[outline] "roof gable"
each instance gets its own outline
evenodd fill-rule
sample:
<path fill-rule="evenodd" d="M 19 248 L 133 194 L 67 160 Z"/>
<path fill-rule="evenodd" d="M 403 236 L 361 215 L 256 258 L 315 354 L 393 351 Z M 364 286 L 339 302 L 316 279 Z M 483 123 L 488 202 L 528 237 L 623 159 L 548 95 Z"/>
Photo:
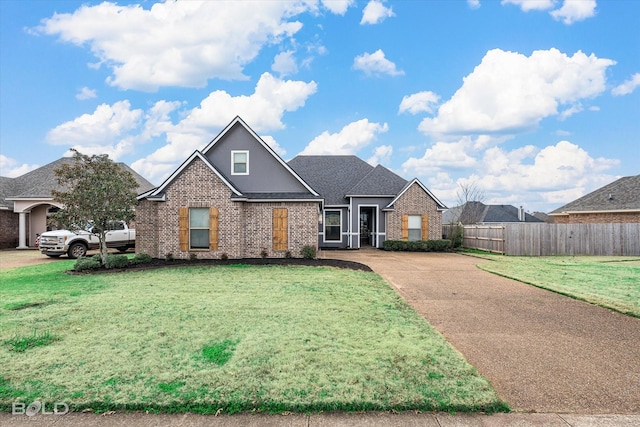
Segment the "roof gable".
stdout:
<path fill-rule="evenodd" d="M 551 212 L 550 215 L 560 215 L 571 212 L 615 211 L 626 210 L 640 210 L 640 175 L 623 177 L 577 199 Z"/>
<path fill-rule="evenodd" d="M 325 203 L 330 206 L 345 205 L 349 203 L 345 196 L 354 185 L 358 183 L 375 168 L 356 156 L 352 155 L 340 155 L 336 156 L 316 155 L 300 155 L 289 161 L 289 165 L 325 199 Z"/>
<path fill-rule="evenodd" d="M 266 193 L 270 192 L 293 193 L 307 192 L 314 196 L 318 196 L 315 190 L 306 182 L 261 138 L 239 117 L 235 117 L 201 152 L 214 165 L 217 170 L 226 176 L 229 182 L 244 193 Z M 248 151 L 248 173 L 240 175 L 232 172 L 232 156 L 234 151 Z"/>
<path fill-rule="evenodd" d="M 412 181 L 408 182 L 404 187 L 391 202 L 386 208 L 390 210 L 397 200 L 413 185 L 417 185 L 431 197 L 435 202 L 437 206 L 437 210 L 443 210 L 447 207 L 436 197 L 435 197 L 421 181 L 416 178 L 415 177 Z"/>
<path fill-rule="evenodd" d="M 243 194 L 230 183 L 225 176 L 220 173 L 209 161 L 202 153 L 196 150 L 158 187 L 150 191 L 143 193 L 138 196 L 138 200 L 147 199 L 164 200 L 164 189 L 168 186 L 191 164 L 197 159 L 202 160 L 208 168 L 212 170 L 214 174 L 218 176 L 229 189 L 237 196 L 243 196 Z"/>
<path fill-rule="evenodd" d="M 345 194 L 348 196 L 383 196 L 392 197 L 398 194 L 404 187 L 407 183 L 407 181 L 383 166 L 377 165 Z"/>

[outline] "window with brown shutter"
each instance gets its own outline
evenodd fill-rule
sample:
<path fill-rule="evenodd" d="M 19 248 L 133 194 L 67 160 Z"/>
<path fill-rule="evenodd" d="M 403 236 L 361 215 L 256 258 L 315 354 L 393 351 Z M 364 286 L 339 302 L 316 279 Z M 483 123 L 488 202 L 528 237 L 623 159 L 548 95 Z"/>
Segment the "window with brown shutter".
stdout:
<path fill-rule="evenodd" d="M 285 208 L 274 208 L 273 211 L 273 250 L 278 251 L 284 251 L 288 249 L 288 210 Z"/>
<path fill-rule="evenodd" d="M 198 250 L 218 250 L 219 233 L 218 232 L 218 208 L 213 207 L 209 208 L 193 208 L 181 207 L 179 210 L 179 246 L 181 251 Z"/>

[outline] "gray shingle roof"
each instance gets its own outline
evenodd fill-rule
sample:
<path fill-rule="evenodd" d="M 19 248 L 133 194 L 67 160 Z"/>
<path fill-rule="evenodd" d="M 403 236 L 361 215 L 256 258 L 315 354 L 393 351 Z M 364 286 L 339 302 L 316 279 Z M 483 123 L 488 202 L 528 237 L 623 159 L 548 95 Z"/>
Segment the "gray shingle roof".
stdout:
<path fill-rule="evenodd" d="M 566 212 L 593 211 L 602 211 L 631 210 L 640 209 L 640 175 L 623 177 L 617 180 L 577 199 L 551 212 L 551 214 L 560 214 Z"/>
<path fill-rule="evenodd" d="M 377 165 L 355 185 L 347 192 L 347 195 L 354 196 L 362 195 L 391 196 L 397 195 L 404 187 L 407 183 L 407 181 L 383 166 Z"/>
<path fill-rule="evenodd" d="M 15 178 L 0 177 L 0 206 L 13 207 L 13 202 L 5 200 L 8 198 L 51 198 L 52 190 L 64 190 L 58 185 L 54 170 L 59 168 L 64 164 L 73 164 L 73 157 L 64 157 L 55 161 Z M 154 187 L 152 184 L 124 163 L 118 163 L 119 166 L 131 173 L 138 184 L 137 192 L 141 193 Z"/>
<path fill-rule="evenodd" d="M 471 201 L 459 206 L 449 209 L 443 213 L 443 224 L 449 224 L 461 222 L 463 224 L 490 223 L 523 222 L 519 220 L 519 208 L 511 205 L 485 205 L 483 202 Z M 545 222 L 536 217 L 525 212 L 525 222 Z"/>
<path fill-rule="evenodd" d="M 371 165 L 357 157 L 352 155 L 344 156 L 298 156 L 288 162 L 289 166 L 308 184 L 325 199 L 325 204 L 330 206 L 349 204 L 345 195 L 369 173 L 374 169 Z"/>

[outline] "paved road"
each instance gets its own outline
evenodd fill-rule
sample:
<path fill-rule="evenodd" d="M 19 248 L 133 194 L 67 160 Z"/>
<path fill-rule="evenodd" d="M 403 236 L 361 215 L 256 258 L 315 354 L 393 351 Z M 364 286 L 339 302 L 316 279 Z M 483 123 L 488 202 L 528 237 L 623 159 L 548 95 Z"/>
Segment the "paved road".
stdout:
<path fill-rule="evenodd" d="M 640 319 L 624 315 L 485 272 L 476 267 L 481 259 L 455 254 L 396 253 L 373 250 L 354 251 L 325 251 L 322 256 L 363 262 L 390 282 L 417 312 L 423 316 L 491 382 L 502 399 L 508 402 L 513 410 L 520 411 L 596 414 L 640 414 Z"/>

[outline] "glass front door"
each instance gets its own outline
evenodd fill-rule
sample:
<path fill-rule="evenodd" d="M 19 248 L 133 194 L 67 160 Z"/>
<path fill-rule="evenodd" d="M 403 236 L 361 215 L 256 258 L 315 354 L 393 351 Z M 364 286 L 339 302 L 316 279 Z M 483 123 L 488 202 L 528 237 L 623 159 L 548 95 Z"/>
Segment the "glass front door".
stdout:
<path fill-rule="evenodd" d="M 360 225 L 359 229 L 360 239 L 360 247 L 375 246 L 376 216 L 376 207 L 360 207 Z"/>

